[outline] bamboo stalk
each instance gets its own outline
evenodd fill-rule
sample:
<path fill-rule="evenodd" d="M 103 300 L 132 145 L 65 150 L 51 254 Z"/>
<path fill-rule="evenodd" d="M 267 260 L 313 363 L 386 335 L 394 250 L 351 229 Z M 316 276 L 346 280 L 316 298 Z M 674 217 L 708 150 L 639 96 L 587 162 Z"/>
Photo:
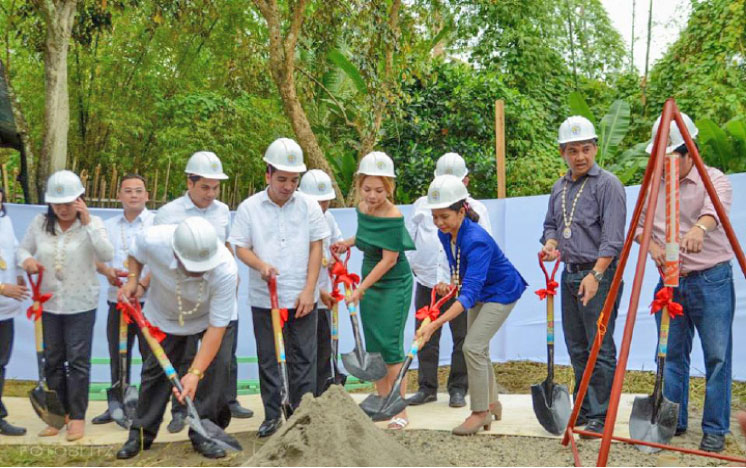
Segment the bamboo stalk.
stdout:
<path fill-rule="evenodd" d="M 158 188 L 158 169 L 155 170 L 154 180 L 153 178 L 152 192 L 154 195 L 157 194 Z M 155 200 L 155 196 L 154 196 L 151 202 L 151 208 L 155 208 L 156 206 Z"/>
<path fill-rule="evenodd" d="M 100 185 L 100 190 L 99 194 L 98 205 L 99 207 L 103 207 L 103 201 L 105 200 L 106 192 L 106 187 L 107 183 L 105 179 L 102 178 Z"/>
<path fill-rule="evenodd" d="M 3 180 L 3 189 L 5 194 L 5 198 L 7 201 L 7 197 L 9 193 L 8 179 L 7 174 L 7 163 L 3 163 L 1 167 Z"/>
<path fill-rule="evenodd" d="M 118 184 L 117 182 L 118 176 L 118 172 L 115 164 L 114 166 L 113 164 L 112 171 L 110 180 L 111 184 L 109 190 L 109 194 L 108 198 L 111 200 L 114 200 L 116 196 L 116 192 L 118 188 Z"/>
<path fill-rule="evenodd" d="M 13 177 L 11 181 L 11 191 L 15 192 L 18 181 L 18 177 L 20 172 L 20 170 L 17 166 L 13 171 Z M 13 196 L 15 197 L 11 200 L 10 195 L 8 195 L 8 200 L 12 202 L 13 200 L 17 201 L 17 197 Z"/>
<path fill-rule="evenodd" d="M 101 168 L 100 164 L 97 164 L 96 169 L 95 167 L 94 173 L 92 191 L 92 197 L 95 197 L 99 192 L 98 193 L 100 178 Z"/>
<path fill-rule="evenodd" d="M 169 158 L 168 160 L 166 173 L 165 180 L 163 195 L 162 200 L 164 204 L 167 202 L 170 175 L 171 159 Z M 153 194 L 153 199 L 156 200 L 156 198 L 157 194 Z"/>
<path fill-rule="evenodd" d="M 238 200 L 237 202 L 239 186 L 238 181 L 238 177 L 234 177 L 234 184 L 231 202 L 231 206 L 233 209 L 236 207 Z"/>

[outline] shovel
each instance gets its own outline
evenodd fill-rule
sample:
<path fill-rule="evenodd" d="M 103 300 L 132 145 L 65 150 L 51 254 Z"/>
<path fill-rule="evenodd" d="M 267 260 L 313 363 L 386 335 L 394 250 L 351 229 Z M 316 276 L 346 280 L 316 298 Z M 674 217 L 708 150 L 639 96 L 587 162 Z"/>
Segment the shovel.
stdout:
<path fill-rule="evenodd" d="M 133 419 L 135 418 L 138 401 L 138 391 L 136 387 L 129 385 L 127 378 L 127 367 L 128 363 L 127 348 L 127 332 L 128 327 L 124 312 L 121 312 L 119 322 L 119 376 L 118 381 L 111 386 L 107 391 L 107 397 L 109 412 L 112 419 L 120 426 L 126 429 L 130 428 Z"/>
<path fill-rule="evenodd" d="M 331 361 L 332 375 L 327 384 L 345 385 L 347 377 L 344 373 L 340 372 L 338 364 L 339 328 L 338 303 L 335 301 L 331 313 Z"/>
<path fill-rule="evenodd" d="M 51 294 L 42 295 L 40 291 L 43 275 L 43 268 L 39 268 L 38 279 L 36 283 L 28 273 L 29 282 L 32 288 L 32 298 L 34 302 L 27 310 L 27 316 L 34 321 L 37 360 L 39 380 L 36 387 L 29 391 L 29 397 L 33 408 L 39 417 L 50 426 L 60 430 L 65 424 L 65 410 L 56 392 L 48 388 L 44 371 L 45 360 L 44 352 L 43 328 L 41 319 L 42 311 L 42 304 L 51 298 Z"/>
<path fill-rule="evenodd" d="M 546 289 L 542 289 L 536 292 L 541 299 L 547 298 L 547 378 L 542 382 L 531 386 L 532 399 L 534 412 L 539 422 L 545 430 L 555 435 L 561 435 L 568 423 L 572 409 L 567 385 L 554 384 L 553 380 L 554 374 L 554 297 L 558 285 L 554 278 L 560 263 L 560 257 L 557 258 L 550 278 L 543 262 L 544 255 L 542 251 L 539 255 L 539 263 L 543 271 L 546 281 Z"/>
<path fill-rule="evenodd" d="M 271 314 L 276 356 L 278 364 L 281 381 L 280 393 L 281 399 L 281 409 L 286 420 L 293 414 L 293 409 L 290 402 L 289 381 L 285 352 L 283 332 L 283 328 L 284 324 L 287 320 L 287 309 L 279 309 L 277 290 L 276 277 L 272 275 L 268 281 L 268 285 L 270 294 L 271 310 Z"/>
<path fill-rule="evenodd" d="M 670 401 L 662 395 L 663 383 L 663 374 L 667 350 L 667 346 L 670 318 L 667 305 L 662 310 L 657 361 L 657 373 L 653 393 L 647 397 L 635 397 L 629 423 L 630 438 L 638 440 L 663 444 L 668 444 L 674 435 L 678 420 L 679 404 Z M 635 446 L 644 453 L 654 453 L 661 450 L 658 448 L 640 445 Z"/>
<path fill-rule="evenodd" d="M 386 397 L 382 398 L 375 395 L 371 395 L 364 400 L 360 405 L 361 409 L 369 415 L 373 421 L 384 421 L 392 418 L 406 408 L 407 404 L 406 400 L 401 396 L 401 385 L 412 362 L 416 356 L 422 344 L 420 339 L 415 339 L 391 389 L 389 393 Z M 417 318 L 422 320 L 420 328 L 427 325 L 439 315 L 441 306 L 453 296 L 457 289 L 457 286 L 452 286 L 446 295 L 436 302 L 436 290 L 434 287 L 431 294 L 431 305 L 423 308 L 417 311 Z"/>
<path fill-rule="evenodd" d="M 178 375 L 172 364 L 166 355 L 158 339 L 154 338 L 153 333 L 160 335 L 164 332 L 149 324 L 142 314 L 140 304 L 136 302 L 135 305 L 124 303 L 120 303 L 124 310 L 139 327 L 151 350 L 157 359 L 168 379 L 179 392 L 184 392 Z M 190 426 L 194 431 L 206 439 L 211 441 L 225 450 L 232 451 L 241 451 L 242 448 L 238 441 L 209 419 L 201 419 L 191 398 L 185 395 L 184 400 L 187 407 L 187 419 Z"/>
<path fill-rule="evenodd" d="M 360 380 L 371 382 L 379 380 L 387 374 L 387 367 L 380 353 L 369 353 L 364 350 L 356 304 L 348 302 L 347 307 L 351 322 L 355 342 L 355 346 L 352 352 L 342 354 L 342 360 L 345 370 Z M 335 276 L 334 285 L 341 283 L 345 284 L 345 298 L 349 299 L 352 294 L 352 287 L 360 279 L 355 275 L 348 274 L 347 265 L 351 252 L 348 248 L 345 260 L 343 264 L 337 255 L 333 253 L 335 263 L 331 269 Z"/>

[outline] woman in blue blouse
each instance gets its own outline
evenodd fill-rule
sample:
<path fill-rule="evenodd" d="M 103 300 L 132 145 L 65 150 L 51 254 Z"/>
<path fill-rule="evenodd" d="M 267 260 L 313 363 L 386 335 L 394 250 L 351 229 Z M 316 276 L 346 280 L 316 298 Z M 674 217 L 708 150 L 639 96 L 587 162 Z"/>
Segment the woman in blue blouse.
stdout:
<path fill-rule="evenodd" d="M 467 191 L 461 180 L 454 176 L 444 175 L 435 178 L 428 189 L 428 205 L 432 210 L 434 223 L 439 229 L 438 235 L 448 258 L 452 278 L 451 283 L 459 286 L 458 298 L 445 312 L 427 326 L 421 327 L 417 336 L 425 343 L 429 340 L 434 331 L 468 309 L 468 330 L 463 346 L 463 351 L 467 365 L 470 400 L 472 414 L 459 426 L 453 429 L 454 435 L 469 435 L 478 432 L 480 428 L 489 429 L 493 418 L 500 420 L 502 410 L 498 397 L 496 381 L 489 351 L 489 343 L 506 319 L 528 284 L 505 256 L 494 240 L 477 222 L 478 216 L 466 203 Z M 438 285 L 440 295 L 446 293 L 448 285 L 442 283 Z"/>

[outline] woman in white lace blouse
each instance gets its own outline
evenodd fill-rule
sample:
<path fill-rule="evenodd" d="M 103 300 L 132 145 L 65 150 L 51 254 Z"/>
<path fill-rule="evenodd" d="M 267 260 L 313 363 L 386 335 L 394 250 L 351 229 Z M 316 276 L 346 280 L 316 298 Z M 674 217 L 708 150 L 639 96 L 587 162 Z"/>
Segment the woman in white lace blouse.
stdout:
<path fill-rule="evenodd" d="M 43 327 L 45 370 L 49 387 L 57 392 L 69 419 L 66 438 L 71 441 L 83 438 L 90 380 L 90 363 L 95 315 L 99 297 L 99 283 L 94 262 L 107 262 L 113 258 L 113 248 L 101 219 L 90 214 L 83 198 L 84 189 L 77 175 L 70 171 L 62 170 L 51 175 L 48 181 L 45 201 L 48 205 L 47 213 L 38 215 L 32 220 L 18 250 L 18 260 L 23 269 L 32 274 L 37 273 L 43 266 L 44 272 L 41 288 L 42 293 L 52 293 L 52 298 L 43 305 L 42 323 Z M 43 436 L 57 435 L 58 430 L 48 426 L 38 435 Z"/>

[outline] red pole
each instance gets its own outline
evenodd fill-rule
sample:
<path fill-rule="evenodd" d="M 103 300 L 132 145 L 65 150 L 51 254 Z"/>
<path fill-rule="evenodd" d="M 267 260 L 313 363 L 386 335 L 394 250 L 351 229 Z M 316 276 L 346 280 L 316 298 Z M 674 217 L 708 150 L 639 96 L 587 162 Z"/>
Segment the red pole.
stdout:
<path fill-rule="evenodd" d="M 652 149 L 655 157 L 655 170 L 653 174 L 651 189 L 648 198 L 647 207 L 636 268 L 622 341 L 609 400 L 603 435 L 596 466 L 606 466 L 620 400 L 629 351 L 637 312 L 650 240 L 652 232 L 664 163 L 666 144 L 668 139 L 674 106 L 673 99 L 668 99 L 664 106 L 661 121 L 659 126 L 657 146 Z M 631 231 L 637 226 L 630 226 Z"/>
<path fill-rule="evenodd" d="M 597 339 L 592 346 L 574 403 L 573 409 L 561 445 L 567 445 L 572 438 L 572 431 L 578 416 L 596 362 L 602 339 Z M 610 317 L 610 312 L 616 300 L 634 237 L 635 230 L 630 228 L 618 261 L 617 269 L 614 276 L 602 310 L 602 329 L 606 330 Z M 631 221 L 630 226 L 637 226 L 644 206 L 645 196 L 649 187 L 655 167 L 655 158 L 651 157 L 647 165 Z M 658 134 L 654 140 L 658 142 Z"/>
<path fill-rule="evenodd" d="M 708 194 L 713 204 L 721 224 L 724 229 L 736 257 L 743 273 L 746 277 L 746 257 L 739 243 L 727 213 L 711 181 L 697 148 L 692 139 L 684 122 L 676 108 L 674 117 L 686 144 L 689 152 L 704 184 Z"/>

